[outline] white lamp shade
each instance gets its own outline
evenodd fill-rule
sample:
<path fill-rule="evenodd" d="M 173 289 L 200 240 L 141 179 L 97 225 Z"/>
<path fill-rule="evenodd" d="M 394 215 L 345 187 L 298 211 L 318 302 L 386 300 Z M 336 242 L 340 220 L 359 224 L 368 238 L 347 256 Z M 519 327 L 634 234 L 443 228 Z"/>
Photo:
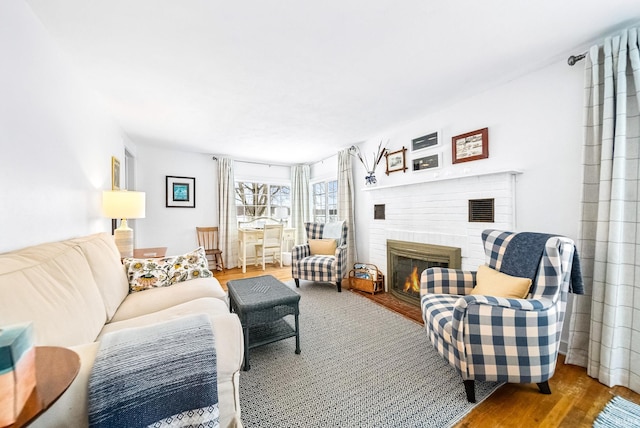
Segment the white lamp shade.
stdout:
<path fill-rule="evenodd" d="M 105 217 L 115 219 L 126 219 L 145 218 L 145 192 L 127 191 L 103 191 L 103 212 Z"/>

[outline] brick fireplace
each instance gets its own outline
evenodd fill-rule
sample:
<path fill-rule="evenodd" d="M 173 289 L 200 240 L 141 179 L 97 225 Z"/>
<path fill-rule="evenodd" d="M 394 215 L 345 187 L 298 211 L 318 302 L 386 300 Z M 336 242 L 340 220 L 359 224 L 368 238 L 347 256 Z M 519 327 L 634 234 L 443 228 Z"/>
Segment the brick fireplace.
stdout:
<path fill-rule="evenodd" d="M 515 195 L 516 181 L 519 171 L 503 171 L 461 176 L 436 177 L 435 172 L 432 178 L 421 175 L 425 181 L 386 186 L 382 185 L 375 187 L 363 189 L 368 198 L 367 204 L 371 211 L 369 217 L 367 232 L 369 243 L 368 262 L 377 265 L 385 275 L 386 291 L 393 293 L 392 279 L 396 276 L 406 276 L 406 272 L 393 273 L 388 256 L 388 241 L 403 241 L 418 245 L 422 244 L 430 246 L 453 247 L 460 250 L 459 267 L 465 270 L 474 270 L 486 261 L 480 233 L 485 229 L 515 230 L 517 226 L 515 211 Z M 490 198 L 495 200 L 495 217 L 493 222 L 470 222 L 468 212 L 469 200 Z M 442 263 L 440 259 L 426 261 L 420 257 L 415 257 L 411 271 L 416 265 L 418 276 L 424 269 L 424 263 Z M 376 205 L 384 205 L 385 213 L 383 220 L 374 218 L 374 209 Z M 426 254 L 434 254 L 427 249 Z M 405 278 L 399 278 L 404 283 Z"/>
<path fill-rule="evenodd" d="M 445 267 L 459 269 L 461 265 L 461 249 L 456 247 L 425 244 L 403 241 L 387 240 L 387 271 L 391 273 L 387 278 L 388 291 L 396 297 L 410 303 L 419 305 L 420 275 L 425 269 L 433 267 Z"/>

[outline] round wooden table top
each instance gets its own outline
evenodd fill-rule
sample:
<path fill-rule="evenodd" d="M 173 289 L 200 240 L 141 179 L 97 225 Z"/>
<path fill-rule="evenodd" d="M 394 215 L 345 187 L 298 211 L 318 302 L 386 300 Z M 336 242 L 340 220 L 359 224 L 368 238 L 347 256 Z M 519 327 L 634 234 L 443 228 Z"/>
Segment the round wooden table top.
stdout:
<path fill-rule="evenodd" d="M 8 427 L 15 428 L 21 427 L 32 421 L 51 406 L 66 390 L 78 374 L 80 367 L 80 359 L 77 353 L 69 349 L 60 347 L 43 346 L 35 348 L 36 380 L 36 385 L 15 423 Z"/>

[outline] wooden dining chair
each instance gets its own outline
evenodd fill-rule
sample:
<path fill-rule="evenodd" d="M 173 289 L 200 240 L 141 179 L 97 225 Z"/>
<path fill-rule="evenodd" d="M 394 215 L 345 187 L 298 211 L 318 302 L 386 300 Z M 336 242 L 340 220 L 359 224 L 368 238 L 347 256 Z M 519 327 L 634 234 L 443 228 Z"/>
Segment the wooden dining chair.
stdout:
<path fill-rule="evenodd" d="M 219 242 L 218 235 L 218 227 L 196 227 L 198 244 L 204 248 L 207 259 L 213 264 L 216 270 L 221 269 L 224 273 L 224 265 L 222 256 L 222 252 L 219 248 L 218 243 Z"/>

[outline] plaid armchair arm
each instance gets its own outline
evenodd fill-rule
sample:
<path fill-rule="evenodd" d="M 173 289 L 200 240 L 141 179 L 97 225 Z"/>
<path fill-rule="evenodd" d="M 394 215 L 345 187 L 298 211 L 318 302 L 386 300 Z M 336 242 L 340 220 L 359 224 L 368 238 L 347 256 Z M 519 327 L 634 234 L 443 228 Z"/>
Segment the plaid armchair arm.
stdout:
<path fill-rule="evenodd" d="M 300 260 L 311 255 L 310 251 L 310 247 L 308 243 L 307 244 L 303 244 L 294 246 L 292 249 L 292 259 L 293 261 Z"/>
<path fill-rule="evenodd" d="M 469 293 L 475 284 L 476 280 L 476 271 L 467 271 L 445 268 L 430 268 L 423 271 L 421 277 L 421 286 L 420 295 L 429 294 L 446 294 L 465 295 Z"/>
<path fill-rule="evenodd" d="M 335 253 L 335 257 L 336 261 L 335 265 L 335 269 L 336 280 L 339 281 L 347 275 L 348 266 L 347 265 L 347 248 L 346 244 L 337 247 Z"/>

